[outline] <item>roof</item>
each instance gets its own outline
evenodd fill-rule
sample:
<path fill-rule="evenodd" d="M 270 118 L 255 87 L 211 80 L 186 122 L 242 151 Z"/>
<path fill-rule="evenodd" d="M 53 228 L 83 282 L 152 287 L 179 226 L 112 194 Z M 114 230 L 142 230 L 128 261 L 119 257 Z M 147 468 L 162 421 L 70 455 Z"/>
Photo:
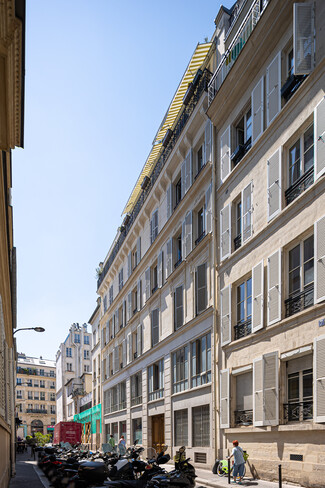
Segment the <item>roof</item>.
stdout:
<path fill-rule="evenodd" d="M 22 365 L 27 365 L 44 367 L 48 367 L 55 368 L 55 361 L 53 360 L 43 359 L 42 357 L 38 358 L 31 357 L 24 355 L 26 354 L 18 353 L 17 358 L 17 365 L 24 364 Z"/>

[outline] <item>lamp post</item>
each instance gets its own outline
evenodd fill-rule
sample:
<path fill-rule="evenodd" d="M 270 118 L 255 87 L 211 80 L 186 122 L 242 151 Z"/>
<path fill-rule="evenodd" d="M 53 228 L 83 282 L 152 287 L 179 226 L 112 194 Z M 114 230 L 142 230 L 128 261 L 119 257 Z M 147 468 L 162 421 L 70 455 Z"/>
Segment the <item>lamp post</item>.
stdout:
<path fill-rule="evenodd" d="M 16 332 L 23 330 L 35 330 L 37 332 L 45 332 L 45 329 L 42 327 L 29 327 L 25 328 L 21 328 L 17 329 L 13 332 L 13 336 Z"/>

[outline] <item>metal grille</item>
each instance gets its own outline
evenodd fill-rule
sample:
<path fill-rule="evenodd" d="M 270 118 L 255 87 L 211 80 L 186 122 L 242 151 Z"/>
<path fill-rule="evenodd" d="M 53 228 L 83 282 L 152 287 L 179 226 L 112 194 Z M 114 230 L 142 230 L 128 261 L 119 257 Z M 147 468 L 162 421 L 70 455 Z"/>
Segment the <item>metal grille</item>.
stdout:
<path fill-rule="evenodd" d="M 206 453 L 194 453 L 194 462 L 199 463 L 206 464 L 207 460 L 206 459 Z"/>
<path fill-rule="evenodd" d="M 314 303 L 314 285 L 313 283 L 305 287 L 304 291 L 291 297 L 285 301 L 286 313 L 286 318 L 293 315 L 313 305 Z"/>
<path fill-rule="evenodd" d="M 291 186 L 285 191 L 286 204 L 288 205 L 293 201 L 310 186 L 313 184 L 314 180 L 314 168 L 312 167 L 306 172 Z"/>
<path fill-rule="evenodd" d="M 303 455 L 297 454 L 290 454 L 290 460 L 299 461 L 303 461 Z"/>

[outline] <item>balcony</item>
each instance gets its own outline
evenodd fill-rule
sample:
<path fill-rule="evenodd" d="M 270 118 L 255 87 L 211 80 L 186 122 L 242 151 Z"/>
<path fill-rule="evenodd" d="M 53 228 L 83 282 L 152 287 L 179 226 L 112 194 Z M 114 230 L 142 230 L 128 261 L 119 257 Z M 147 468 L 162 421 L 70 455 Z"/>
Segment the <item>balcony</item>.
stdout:
<path fill-rule="evenodd" d="M 292 402 L 283 404 L 283 415 L 285 423 L 290 422 L 299 422 L 307 420 L 313 420 L 313 400 L 309 399 L 302 402 Z"/>
<path fill-rule="evenodd" d="M 231 155 L 231 160 L 233 164 L 234 168 L 249 150 L 251 147 L 251 137 L 245 142 L 247 143 L 238 145 L 234 152 Z"/>
<path fill-rule="evenodd" d="M 309 187 L 313 184 L 314 180 L 314 167 L 312 167 L 302 175 L 293 185 L 288 188 L 285 192 L 286 205 L 288 205 L 293 201 L 302 193 Z"/>
<path fill-rule="evenodd" d="M 314 303 L 314 282 L 305 287 L 304 292 L 297 293 L 292 296 L 285 301 L 286 317 L 289 317 L 313 305 Z"/>
<path fill-rule="evenodd" d="M 47 414 L 48 412 L 48 411 L 44 409 L 45 410 L 41 409 L 26 409 L 26 413 L 30 413 L 43 414 Z"/>
<path fill-rule="evenodd" d="M 197 245 L 202 241 L 206 234 L 204 230 L 200 235 L 195 241 L 195 245 Z"/>
<path fill-rule="evenodd" d="M 150 401 L 155 400 L 161 398 L 163 398 L 164 394 L 164 388 L 159 388 L 161 389 L 154 390 L 153 392 L 149 392 L 148 399 Z"/>
<path fill-rule="evenodd" d="M 16 371 L 18 375 L 19 374 L 34 375 L 45 377 L 50 377 L 55 378 L 55 374 L 47 372 L 44 372 L 40 373 L 40 371 L 38 369 L 34 368 L 30 368 L 26 367 L 26 368 L 21 367 L 17 367 Z"/>
<path fill-rule="evenodd" d="M 205 163 L 201 165 L 198 170 L 195 176 L 194 175 L 194 180 L 196 180 L 204 168 L 205 168 L 206 164 L 207 163 Z"/>
<path fill-rule="evenodd" d="M 135 406 L 141 404 L 142 404 L 142 396 L 139 396 L 131 398 L 131 406 Z"/>
<path fill-rule="evenodd" d="M 253 423 L 253 410 L 237 410 L 239 411 L 235 411 L 235 425 L 252 425 Z"/>
<path fill-rule="evenodd" d="M 176 262 L 174 265 L 175 270 L 182 262 L 182 257 L 180 257 Z"/>
<path fill-rule="evenodd" d="M 250 333 L 251 335 L 251 318 L 249 318 L 249 319 L 243 322 L 239 322 L 235 327 L 234 325 L 234 338 L 235 340 L 248 336 Z"/>
<path fill-rule="evenodd" d="M 239 235 L 234 238 L 234 250 L 236 250 L 240 248 L 241 246 L 242 241 L 241 237 L 242 237 L 240 233 Z"/>
<path fill-rule="evenodd" d="M 292 75 L 288 77 L 288 78 L 284 84 L 281 89 L 281 97 L 283 97 L 286 103 L 292 96 L 302 83 L 303 81 L 306 77 L 306 75 L 296 75 L 292 74 Z"/>
<path fill-rule="evenodd" d="M 264 11 L 270 0 L 264 0 L 262 3 L 261 0 L 255 0 L 252 4 L 250 9 L 234 37 L 229 47 L 225 53 L 220 63 L 212 77 L 209 83 L 208 92 L 208 102 L 210 106 L 212 102 L 238 57 L 259 21 Z"/>

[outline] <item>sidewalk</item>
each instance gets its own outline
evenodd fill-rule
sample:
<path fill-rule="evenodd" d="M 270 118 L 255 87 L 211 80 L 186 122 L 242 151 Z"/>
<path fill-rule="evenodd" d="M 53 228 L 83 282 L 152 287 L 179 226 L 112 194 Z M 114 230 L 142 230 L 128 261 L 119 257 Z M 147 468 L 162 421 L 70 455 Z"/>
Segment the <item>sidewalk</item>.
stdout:
<path fill-rule="evenodd" d="M 43 474 L 41 470 L 37 466 L 37 461 L 31 460 L 30 449 L 28 447 L 28 451 L 23 453 L 17 453 L 16 458 L 16 475 L 11 480 L 9 484 L 9 488 L 25 488 L 30 485 L 33 488 L 49 488 L 49 482 Z"/>

